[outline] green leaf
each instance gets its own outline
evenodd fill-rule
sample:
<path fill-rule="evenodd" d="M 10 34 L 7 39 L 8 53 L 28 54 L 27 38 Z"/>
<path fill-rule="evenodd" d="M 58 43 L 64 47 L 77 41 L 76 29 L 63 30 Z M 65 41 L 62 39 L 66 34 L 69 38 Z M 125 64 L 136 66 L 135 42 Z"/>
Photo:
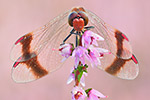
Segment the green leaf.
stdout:
<path fill-rule="evenodd" d="M 79 73 L 81 74 L 78 75 L 78 80 L 80 83 L 81 78 L 83 74 L 83 71 Z"/>
<path fill-rule="evenodd" d="M 88 97 L 89 95 L 88 94 L 91 89 L 92 91 L 92 88 L 90 88 L 86 90 L 85 91 L 87 95 Z"/>

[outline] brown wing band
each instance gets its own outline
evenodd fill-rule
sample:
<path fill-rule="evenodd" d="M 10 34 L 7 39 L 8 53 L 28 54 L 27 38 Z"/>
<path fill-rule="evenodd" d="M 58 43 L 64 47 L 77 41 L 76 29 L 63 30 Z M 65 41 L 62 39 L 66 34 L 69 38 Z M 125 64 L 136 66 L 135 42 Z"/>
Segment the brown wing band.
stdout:
<path fill-rule="evenodd" d="M 32 33 L 29 33 L 24 36 L 23 35 L 23 39 L 25 40 L 21 41 L 20 42 L 22 46 L 22 50 L 23 56 L 22 57 L 23 59 L 27 59 L 28 60 L 18 63 L 15 62 L 14 67 L 16 67 L 16 65 L 21 64 L 25 64 L 26 65 L 29 70 L 30 68 L 30 70 L 35 77 L 38 78 L 39 78 L 46 75 L 47 73 L 48 75 L 48 71 L 44 68 L 42 67 L 38 60 L 36 53 L 31 52 L 30 46 L 32 39 L 33 41 Z M 34 57 L 32 57 L 30 56 L 34 55 Z M 29 59 L 30 58 L 32 59 Z"/>
<path fill-rule="evenodd" d="M 125 35 L 121 35 L 124 33 L 119 32 L 121 31 L 116 30 L 115 35 L 117 43 L 116 46 L 117 44 L 117 50 L 116 55 L 119 56 L 115 58 L 112 64 L 105 69 L 105 71 L 113 75 L 116 75 L 119 71 L 120 73 L 121 67 L 123 67 L 127 61 L 131 60 L 131 58 L 127 59 L 123 59 L 119 58 L 121 56 L 123 49 L 123 40 L 125 39 L 124 36 Z"/>
<path fill-rule="evenodd" d="M 42 67 L 37 59 L 37 56 L 36 56 L 32 58 L 31 59 L 24 62 L 20 62 L 23 64 L 27 64 L 26 65 L 28 69 L 31 68 L 30 70 L 35 77 L 38 78 L 42 77 L 48 74 L 48 71 Z"/>
<path fill-rule="evenodd" d="M 123 49 L 123 43 L 124 37 L 123 37 L 121 32 L 117 30 L 116 29 L 115 35 L 117 43 L 117 54 L 116 52 L 117 56 L 119 56 L 120 57 L 122 53 Z"/>
<path fill-rule="evenodd" d="M 120 70 L 122 66 L 123 68 L 124 64 L 125 66 L 126 60 L 118 58 L 119 57 L 116 57 L 111 65 L 106 68 L 105 71 L 113 75 L 116 75 Z"/>

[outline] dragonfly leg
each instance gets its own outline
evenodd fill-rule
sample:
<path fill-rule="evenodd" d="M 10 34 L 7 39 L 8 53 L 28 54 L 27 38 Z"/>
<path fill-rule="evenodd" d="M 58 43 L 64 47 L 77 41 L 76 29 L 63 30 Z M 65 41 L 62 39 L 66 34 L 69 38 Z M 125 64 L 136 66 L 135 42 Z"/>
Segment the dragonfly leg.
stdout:
<path fill-rule="evenodd" d="M 65 44 L 65 42 L 73 33 L 74 35 L 74 31 L 75 31 L 73 28 L 72 30 L 68 36 L 64 39 L 62 44 Z"/>
<path fill-rule="evenodd" d="M 86 26 L 88 27 L 84 27 L 84 29 L 89 30 L 95 27 L 93 26 Z"/>
<path fill-rule="evenodd" d="M 78 45 L 78 36 L 77 35 L 79 34 L 76 34 L 76 48 Z"/>

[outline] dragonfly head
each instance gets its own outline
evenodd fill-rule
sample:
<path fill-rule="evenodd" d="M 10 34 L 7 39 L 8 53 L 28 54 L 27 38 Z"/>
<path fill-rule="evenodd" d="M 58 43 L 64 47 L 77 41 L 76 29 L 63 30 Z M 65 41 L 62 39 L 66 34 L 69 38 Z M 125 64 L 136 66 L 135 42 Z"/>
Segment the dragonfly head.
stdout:
<path fill-rule="evenodd" d="M 88 18 L 86 13 L 84 9 L 85 8 L 80 7 L 78 8 L 73 8 L 68 18 L 68 22 L 71 27 L 72 27 L 77 31 L 81 31 L 84 27 L 85 26 L 88 24 Z"/>

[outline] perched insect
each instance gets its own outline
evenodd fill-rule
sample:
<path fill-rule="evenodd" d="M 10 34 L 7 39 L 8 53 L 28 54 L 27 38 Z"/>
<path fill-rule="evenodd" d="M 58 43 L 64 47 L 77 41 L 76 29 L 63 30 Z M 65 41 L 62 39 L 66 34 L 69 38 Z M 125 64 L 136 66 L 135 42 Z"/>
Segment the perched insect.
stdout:
<path fill-rule="evenodd" d="M 133 79 L 137 76 L 139 71 L 138 62 L 136 58 L 132 53 L 131 44 L 130 46 L 128 38 L 123 34 L 123 33 L 109 25 L 105 23 L 105 22 L 92 12 L 81 7 L 77 8 L 73 8 L 72 10 L 66 12 L 55 18 L 42 27 L 36 30 L 26 34 L 17 40 L 12 48 L 11 57 L 15 62 L 12 69 L 12 77 L 15 82 L 29 82 L 40 78 L 52 72 L 60 67 L 63 62 L 61 61 L 63 58 L 59 53 L 57 50 L 53 50 L 59 48 L 60 44 L 62 44 L 70 41 L 74 41 L 76 40 L 78 35 L 85 30 L 91 30 L 104 38 L 106 40 L 103 42 L 99 42 L 99 46 L 108 50 L 112 53 L 111 54 L 105 55 L 103 55 L 103 59 L 101 59 L 101 63 L 102 65 L 97 67 L 104 70 L 110 74 L 118 77 L 124 79 Z M 76 34 L 76 35 L 72 35 L 72 34 Z"/>

